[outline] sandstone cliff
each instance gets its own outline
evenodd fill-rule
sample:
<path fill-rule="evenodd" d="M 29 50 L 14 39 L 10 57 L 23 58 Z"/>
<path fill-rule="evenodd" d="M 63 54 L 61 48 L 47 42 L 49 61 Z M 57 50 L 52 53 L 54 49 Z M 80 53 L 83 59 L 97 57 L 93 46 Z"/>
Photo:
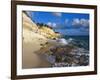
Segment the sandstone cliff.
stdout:
<path fill-rule="evenodd" d="M 38 25 L 29 18 L 26 13 L 23 12 L 23 33 L 26 31 L 29 31 L 34 32 L 34 34 L 36 34 L 46 37 L 44 38 L 53 39 L 60 37 L 60 34 L 55 32 L 54 31 L 54 30 L 49 27 L 42 25 L 44 26 L 40 26 Z M 22 34 L 24 35 L 22 36 L 26 35 L 27 34 Z M 27 32 L 27 33 L 28 33 L 29 32 Z"/>

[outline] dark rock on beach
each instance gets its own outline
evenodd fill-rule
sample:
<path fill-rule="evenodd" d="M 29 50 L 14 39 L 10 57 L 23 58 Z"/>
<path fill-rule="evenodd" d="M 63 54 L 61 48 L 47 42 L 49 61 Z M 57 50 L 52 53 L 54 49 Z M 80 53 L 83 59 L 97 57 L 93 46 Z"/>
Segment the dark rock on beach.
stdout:
<path fill-rule="evenodd" d="M 89 51 L 83 48 L 80 48 L 76 46 L 70 44 L 68 45 L 60 46 L 56 46 L 52 45 L 54 46 L 48 45 L 45 47 L 41 49 L 39 49 L 41 50 L 37 52 L 41 53 L 44 57 L 45 58 L 47 58 L 45 59 L 53 65 L 50 66 L 55 67 L 63 67 L 78 66 L 85 66 L 89 65 Z"/>

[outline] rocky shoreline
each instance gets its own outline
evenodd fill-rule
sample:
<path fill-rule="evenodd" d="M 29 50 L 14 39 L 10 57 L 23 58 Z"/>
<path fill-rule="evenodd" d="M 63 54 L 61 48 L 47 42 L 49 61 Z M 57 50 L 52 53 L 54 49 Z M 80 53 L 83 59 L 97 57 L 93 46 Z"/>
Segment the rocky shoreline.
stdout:
<path fill-rule="evenodd" d="M 63 67 L 78 66 L 85 66 L 89 65 L 89 51 L 83 48 L 80 48 L 71 44 L 66 45 L 62 46 L 58 46 L 52 45 L 50 46 L 49 42 L 47 45 L 46 43 L 44 48 L 43 46 L 39 51 L 36 52 L 42 55 L 43 57 L 44 58 L 49 62 L 51 63 L 51 67 Z M 48 45 L 49 43 L 49 47 Z"/>

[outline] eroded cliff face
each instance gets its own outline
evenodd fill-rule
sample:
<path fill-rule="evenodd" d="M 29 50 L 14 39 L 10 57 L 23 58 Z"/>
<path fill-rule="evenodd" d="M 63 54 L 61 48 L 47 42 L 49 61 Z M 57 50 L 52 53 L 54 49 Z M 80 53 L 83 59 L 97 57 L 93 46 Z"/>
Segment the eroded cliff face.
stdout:
<path fill-rule="evenodd" d="M 34 52 L 38 50 L 41 48 L 41 44 L 45 44 L 47 42 L 47 38 L 42 35 L 39 34 L 37 25 L 36 25 L 24 12 L 22 17 L 23 19 L 23 23 L 22 21 L 23 25 L 23 35 L 22 33 L 23 37 L 23 39 L 22 43 L 23 41 L 22 46 L 23 46 L 22 49 L 23 50 L 22 57 L 22 67 L 23 69 L 30 68 L 35 68 L 36 66 L 36 68 L 40 67 L 44 67 L 44 66 L 48 67 L 50 64 L 45 60 L 40 58 L 42 57 Z"/>
<path fill-rule="evenodd" d="M 46 26 L 40 26 L 38 25 L 29 18 L 31 17 L 26 16 L 28 15 L 23 12 L 23 17 L 22 15 L 23 21 L 23 37 L 24 39 L 27 38 L 31 37 L 32 38 L 32 35 L 38 35 L 37 36 L 41 35 L 39 36 L 43 38 L 44 37 L 48 39 L 54 39 L 60 37 L 60 34 L 55 32 L 54 31 L 54 30 Z M 36 38 L 34 36 L 33 37 Z M 27 36 L 26 37 L 26 35 L 27 35 Z"/>
<path fill-rule="evenodd" d="M 33 31 L 34 31 L 38 29 L 36 24 L 23 12 L 22 19 L 23 17 L 23 29 L 27 29 Z"/>
<path fill-rule="evenodd" d="M 60 35 L 59 33 L 56 33 L 52 30 L 54 29 L 52 29 L 44 26 L 40 28 L 38 32 L 40 32 L 38 33 L 44 36 L 49 39 L 55 39 L 61 36 Z"/>
<path fill-rule="evenodd" d="M 27 43 L 30 42 L 30 43 L 39 38 L 45 39 L 45 37 L 41 35 L 40 35 L 37 33 L 36 32 L 38 29 L 37 25 L 36 25 L 24 12 L 22 17 L 23 19 L 23 41 Z"/>

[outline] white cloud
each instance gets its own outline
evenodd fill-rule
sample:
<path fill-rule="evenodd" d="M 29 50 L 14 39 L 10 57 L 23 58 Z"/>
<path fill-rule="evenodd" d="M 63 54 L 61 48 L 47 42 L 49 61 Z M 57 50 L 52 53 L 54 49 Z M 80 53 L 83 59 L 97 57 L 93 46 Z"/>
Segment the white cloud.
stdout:
<path fill-rule="evenodd" d="M 79 25 L 80 24 L 80 20 L 78 18 L 75 18 L 74 20 L 73 18 L 72 25 Z"/>
<path fill-rule="evenodd" d="M 52 23 L 52 26 L 55 27 L 56 27 L 56 23 Z"/>
<path fill-rule="evenodd" d="M 48 26 L 52 26 L 52 23 L 50 22 L 47 23 Z"/>
<path fill-rule="evenodd" d="M 53 15 L 60 17 L 62 16 L 62 13 L 58 12 L 53 12 Z"/>
<path fill-rule="evenodd" d="M 52 27 L 56 27 L 58 25 L 56 23 L 48 22 L 47 25 Z"/>
<path fill-rule="evenodd" d="M 75 26 L 81 26 L 85 27 L 89 26 L 89 20 L 87 19 L 82 18 L 82 19 L 75 18 L 74 20 L 73 18 L 72 25 Z"/>
<path fill-rule="evenodd" d="M 81 19 L 80 22 L 80 24 L 84 26 L 88 26 L 89 24 L 89 20 L 83 19 Z"/>
<path fill-rule="evenodd" d="M 68 24 L 69 20 L 67 19 L 65 19 L 65 24 Z"/>

